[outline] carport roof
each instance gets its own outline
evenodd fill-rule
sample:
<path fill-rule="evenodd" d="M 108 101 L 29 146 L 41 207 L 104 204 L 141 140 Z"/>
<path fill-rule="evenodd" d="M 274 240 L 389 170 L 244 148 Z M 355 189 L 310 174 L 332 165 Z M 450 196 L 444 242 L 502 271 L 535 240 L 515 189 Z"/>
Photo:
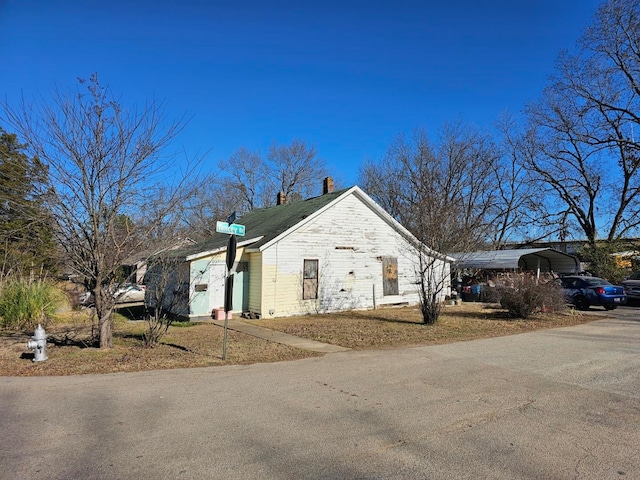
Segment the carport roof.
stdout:
<path fill-rule="evenodd" d="M 462 269 L 468 268 L 494 270 L 513 270 L 517 269 L 535 271 L 539 268 L 543 271 L 553 271 L 557 273 L 575 273 L 579 271 L 579 262 L 576 257 L 550 248 L 532 248 L 530 249 L 520 249 L 458 253 L 450 254 L 456 259 L 455 266 Z"/>

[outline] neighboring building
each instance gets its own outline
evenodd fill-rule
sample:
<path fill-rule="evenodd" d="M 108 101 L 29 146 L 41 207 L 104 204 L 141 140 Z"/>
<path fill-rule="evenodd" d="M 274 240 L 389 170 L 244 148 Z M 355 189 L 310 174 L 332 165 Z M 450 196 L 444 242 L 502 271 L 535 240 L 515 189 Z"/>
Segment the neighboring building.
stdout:
<path fill-rule="evenodd" d="M 417 263 L 416 246 L 420 244 L 413 235 L 389 215 L 357 186 L 334 192 L 331 179 L 325 180 L 324 195 L 288 204 L 280 193 L 277 206 L 252 211 L 235 222 L 246 228 L 246 236 L 237 238 L 233 302 L 233 312 L 257 318 L 372 308 L 377 306 L 399 304 L 417 304 L 419 300 L 415 270 Z M 225 261 L 229 235 L 216 233 L 208 240 L 180 252 L 180 263 L 176 268 L 173 290 L 182 301 L 172 307 L 173 313 L 189 318 L 210 317 L 214 309 L 222 308 L 224 303 Z M 453 259 L 433 252 L 434 266 L 447 282 L 441 296 L 449 294 L 449 264 Z"/>
<path fill-rule="evenodd" d="M 143 251 L 135 255 L 130 256 L 122 262 L 122 266 L 124 281 L 128 283 L 139 284 L 144 284 L 148 266 L 148 260 L 149 258 L 164 252 L 181 249 L 196 243 L 188 238 L 174 240 L 169 247 L 164 248 L 157 251 Z"/>

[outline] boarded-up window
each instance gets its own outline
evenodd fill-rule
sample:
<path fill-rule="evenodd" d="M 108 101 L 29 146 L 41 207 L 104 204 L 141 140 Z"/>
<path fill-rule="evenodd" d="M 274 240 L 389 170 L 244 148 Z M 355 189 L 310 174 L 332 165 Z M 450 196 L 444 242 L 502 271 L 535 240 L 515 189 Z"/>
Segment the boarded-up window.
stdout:
<path fill-rule="evenodd" d="M 383 296 L 394 295 L 399 295 L 398 280 L 398 265 L 396 257 L 382 257 L 383 279 Z"/>
<path fill-rule="evenodd" d="M 317 299 L 318 295 L 318 260 L 310 260 L 304 259 L 303 276 L 303 300 L 312 299 Z"/>

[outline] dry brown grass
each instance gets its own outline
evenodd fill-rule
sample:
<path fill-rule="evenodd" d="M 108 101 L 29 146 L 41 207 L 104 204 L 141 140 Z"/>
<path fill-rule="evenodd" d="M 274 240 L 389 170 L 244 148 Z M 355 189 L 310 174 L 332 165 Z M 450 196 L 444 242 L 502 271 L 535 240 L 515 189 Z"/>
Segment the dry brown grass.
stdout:
<path fill-rule="evenodd" d="M 6 334 L 0 335 L 0 376 L 72 375 L 79 374 L 109 373 L 182 368 L 205 367 L 220 365 L 245 364 L 291 360 L 320 355 L 316 353 L 271 342 L 228 330 L 227 361 L 222 361 L 223 339 L 223 329 L 210 323 L 197 323 L 187 326 L 172 326 L 159 345 L 151 349 L 143 347 L 142 336 L 145 326 L 144 322 L 117 318 L 114 336 L 114 349 L 102 350 L 86 344 L 91 332 L 89 322 L 77 315 L 73 321 L 58 322 L 47 326 L 47 362 L 31 362 L 33 356 L 25 346 L 30 337 L 26 335 Z"/>
<path fill-rule="evenodd" d="M 32 362 L 26 346 L 29 336 L 4 333 L 0 336 L 0 376 L 65 375 L 120 372 L 283 361 L 322 355 L 317 353 L 271 342 L 228 330 L 227 361 L 222 360 L 223 329 L 210 323 L 201 323 L 188 326 L 172 326 L 160 345 L 152 349 L 143 348 L 141 338 L 145 324 L 119 318 L 116 325 L 113 350 L 102 350 L 85 345 L 91 331 L 87 317 L 80 312 L 74 312 L 48 327 L 48 360 L 44 362 Z M 537 329 L 573 325 L 597 319 L 592 317 L 573 314 L 547 315 L 526 320 L 509 320 L 502 310 L 480 304 L 467 304 L 446 308 L 438 323 L 431 325 L 421 323 L 418 308 L 393 308 L 326 315 L 313 315 L 252 321 L 258 325 L 302 337 L 355 349 L 392 348 L 405 346 L 437 344 L 520 333 Z"/>
<path fill-rule="evenodd" d="M 571 311 L 561 314 L 544 314 L 524 320 L 511 319 L 504 310 L 495 305 L 475 303 L 466 303 L 462 305 L 446 307 L 437 323 L 433 325 L 426 325 L 422 322 L 419 309 L 411 307 L 381 309 L 373 311 L 356 311 L 334 314 L 279 318 L 260 320 L 256 324 L 289 334 L 323 342 L 335 344 L 354 349 L 389 348 L 417 345 L 429 345 L 508 335 L 546 328 L 574 325 L 597 319 L 592 316 L 587 317 Z"/>

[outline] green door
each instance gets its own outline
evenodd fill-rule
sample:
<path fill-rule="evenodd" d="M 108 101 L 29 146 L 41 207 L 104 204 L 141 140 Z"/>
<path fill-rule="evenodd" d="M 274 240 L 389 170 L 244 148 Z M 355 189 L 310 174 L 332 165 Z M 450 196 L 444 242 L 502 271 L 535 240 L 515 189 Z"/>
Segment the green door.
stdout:
<path fill-rule="evenodd" d="M 240 312 L 246 312 L 249 308 L 249 279 L 248 262 L 239 262 L 237 268 L 234 279 L 233 298 L 233 311 Z"/>

